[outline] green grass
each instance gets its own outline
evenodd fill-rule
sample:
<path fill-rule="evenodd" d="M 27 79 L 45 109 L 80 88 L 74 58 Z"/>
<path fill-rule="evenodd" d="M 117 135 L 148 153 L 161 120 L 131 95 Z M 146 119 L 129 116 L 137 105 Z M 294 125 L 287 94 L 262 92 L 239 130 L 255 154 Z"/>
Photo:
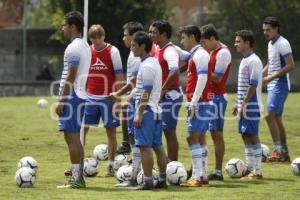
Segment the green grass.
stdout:
<path fill-rule="evenodd" d="M 62 190 L 56 189 L 56 186 L 61 184 L 66 181 L 63 175 L 64 169 L 69 166 L 69 162 L 67 150 L 62 134 L 57 131 L 57 122 L 51 119 L 49 109 L 40 109 L 35 105 L 39 97 L 26 97 L 22 98 L 0 98 L 0 125 L 1 129 L 0 146 L 0 199 L 105 199 L 178 199 L 182 200 L 189 199 L 290 199 L 299 199 L 300 193 L 300 177 L 293 176 L 289 168 L 289 164 L 275 164 L 263 163 L 263 170 L 264 180 L 260 182 L 244 182 L 235 179 L 231 179 L 225 174 L 225 182 L 213 182 L 207 187 L 192 189 L 187 188 L 171 187 L 166 191 L 142 192 L 114 188 L 113 185 L 117 182 L 115 178 L 104 178 L 104 174 L 106 166 L 106 162 L 100 162 L 100 174 L 94 178 L 86 178 L 87 188 L 83 190 Z M 299 132 L 300 124 L 299 105 L 300 94 L 296 93 L 292 93 L 288 98 L 285 109 L 284 121 L 286 126 L 291 157 L 294 158 L 300 156 L 299 147 L 300 141 Z M 37 182 L 33 188 L 18 188 L 14 182 L 14 176 L 19 159 L 24 156 L 32 156 L 37 160 L 39 165 Z M 237 120 L 229 120 L 225 122 L 225 133 L 226 151 L 224 160 L 225 164 L 230 158 L 237 157 L 244 160 L 244 150 L 242 141 L 239 134 L 237 134 Z M 180 143 L 180 160 L 186 167 L 190 167 L 190 158 L 187 144 L 185 139 L 186 135 L 186 121 L 181 119 L 178 126 L 178 135 Z M 103 128 L 91 129 L 87 139 L 86 155 L 92 155 L 92 151 L 94 146 L 101 143 L 106 143 L 105 133 Z M 265 122 L 261 121 L 260 135 L 263 143 L 267 144 L 272 149 L 272 143 Z M 214 153 L 210 137 L 208 134 L 209 154 L 209 171 L 213 171 Z M 230 111 L 235 98 L 235 95 L 229 95 L 229 103 L 226 116 L 230 116 Z M 183 119 L 185 115 L 185 109 L 181 109 L 181 115 Z M 118 137 L 120 142 L 121 134 L 120 129 L 118 129 Z M 51 104 L 56 101 L 51 98 L 47 98 Z"/>

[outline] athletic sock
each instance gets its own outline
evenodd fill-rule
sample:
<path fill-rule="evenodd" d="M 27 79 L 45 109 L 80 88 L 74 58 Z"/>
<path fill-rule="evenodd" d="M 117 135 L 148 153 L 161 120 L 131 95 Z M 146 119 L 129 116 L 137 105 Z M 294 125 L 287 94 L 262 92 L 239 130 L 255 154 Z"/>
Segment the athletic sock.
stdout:
<path fill-rule="evenodd" d="M 245 152 L 246 162 L 248 169 L 248 170 L 253 171 L 254 159 L 254 155 L 253 148 L 252 146 L 254 145 L 249 144 L 245 144 Z"/>
<path fill-rule="evenodd" d="M 81 166 L 80 164 L 72 164 L 72 177 L 73 177 L 75 181 L 80 181 L 82 179 Z"/>
<path fill-rule="evenodd" d="M 202 155 L 201 148 L 200 144 L 194 144 L 190 145 L 190 150 L 192 161 L 193 167 L 192 165 L 193 169 L 193 177 L 197 178 L 195 179 L 200 179 L 200 173 L 201 173 L 200 171 L 202 167 L 201 168 L 202 162 Z"/>
<path fill-rule="evenodd" d="M 252 145 L 253 149 L 254 161 L 254 174 L 261 174 L 261 165 L 262 153 L 261 144 L 259 143 Z"/>
<path fill-rule="evenodd" d="M 166 180 L 166 173 L 164 172 L 160 172 L 159 175 L 159 181 L 161 182 Z"/>
<path fill-rule="evenodd" d="M 139 148 L 135 145 L 131 145 L 132 155 L 132 175 L 133 179 L 136 179 L 138 171 L 140 170 L 141 164 L 141 153 Z"/>
<path fill-rule="evenodd" d="M 214 173 L 219 176 L 222 176 L 222 170 L 217 169 L 216 168 Z"/>
<path fill-rule="evenodd" d="M 277 142 L 273 142 L 274 147 L 277 152 L 280 153 L 282 152 L 282 146 L 280 141 L 275 141 Z"/>
<path fill-rule="evenodd" d="M 208 148 L 206 144 L 202 144 L 204 145 L 200 145 L 202 154 L 202 170 L 199 171 L 203 172 L 199 175 L 205 179 L 207 178 L 207 173 L 208 157 Z"/>

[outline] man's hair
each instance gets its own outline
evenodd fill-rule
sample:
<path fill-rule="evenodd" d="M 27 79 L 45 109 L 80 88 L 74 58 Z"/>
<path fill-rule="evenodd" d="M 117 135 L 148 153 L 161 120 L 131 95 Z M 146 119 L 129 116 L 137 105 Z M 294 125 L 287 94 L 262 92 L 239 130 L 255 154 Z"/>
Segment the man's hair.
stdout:
<path fill-rule="evenodd" d="M 169 22 L 165 20 L 156 20 L 158 21 L 154 21 L 151 25 L 153 27 L 157 28 L 160 34 L 166 33 L 167 38 L 170 39 L 170 38 L 172 34 L 172 28 Z"/>
<path fill-rule="evenodd" d="M 196 42 L 199 43 L 201 38 L 201 33 L 198 27 L 193 25 L 186 25 L 188 26 L 181 27 L 180 32 L 180 34 L 184 34 L 183 33 L 190 37 L 192 35 L 194 35 Z"/>
<path fill-rule="evenodd" d="M 244 42 L 248 41 L 251 48 L 253 48 L 254 44 L 254 35 L 252 31 L 250 30 L 240 30 L 236 32 L 235 35 L 236 36 L 237 36 L 241 37 Z"/>
<path fill-rule="evenodd" d="M 140 47 L 143 44 L 145 44 L 145 50 L 148 54 L 151 51 L 152 47 L 152 41 L 151 37 L 145 32 L 143 31 L 140 31 L 136 32 L 133 36 L 132 41 L 133 41 L 139 45 Z"/>
<path fill-rule="evenodd" d="M 75 25 L 77 29 L 78 32 L 83 33 L 84 22 L 83 15 L 78 11 L 72 11 L 67 13 L 66 13 L 64 17 L 64 20 L 65 18 L 67 24 L 71 26 L 71 25 Z"/>
<path fill-rule="evenodd" d="M 219 40 L 219 36 L 217 30 L 213 24 L 209 24 L 202 26 L 200 29 L 201 33 L 201 37 L 205 38 L 206 39 L 211 39 L 209 38 L 213 37 L 217 40 Z"/>
<path fill-rule="evenodd" d="M 272 16 L 268 16 L 268 18 L 267 16 L 263 22 L 263 24 L 269 24 L 272 28 L 276 28 L 277 26 L 278 30 L 278 34 L 280 31 L 280 25 L 279 21 L 276 17 Z"/>
<path fill-rule="evenodd" d="M 144 29 L 143 25 L 139 22 L 133 21 L 131 21 L 127 23 L 123 26 L 123 29 L 124 31 L 127 30 L 129 34 L 129 35 L 133 35 L 135 32 L 139 31 L 143 31 Z"/>
<path fill-rule="evenodd" d="M 89 29 L 88 33 L 88 37 L 94 39 L 99 38 L 103 36 L 105 36 L 105 31 L 103 27 L 99 24 L 94 24 L 96 25 L 92 25 Z"/>

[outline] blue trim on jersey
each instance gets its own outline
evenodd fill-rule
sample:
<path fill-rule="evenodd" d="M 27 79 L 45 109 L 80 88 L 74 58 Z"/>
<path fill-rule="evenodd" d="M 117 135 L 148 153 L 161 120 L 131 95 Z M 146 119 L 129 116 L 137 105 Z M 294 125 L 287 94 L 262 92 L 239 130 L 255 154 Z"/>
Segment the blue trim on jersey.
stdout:
<path fill-rule="evenodd" d="M 273 45 L 278 41 L 281 36 L 279 35 L 276 39 L 271 41 L 272 46 Z"/>
<path fill-rule="evenodd" d="M 173 72 L 178 72 L 179 68 L 177 67 L 173 67 L 168 69 L 170 70 L 168 71 Z"/>
<path fill-rule="evenodd" d="M 285 58 L 293 54 L 291 53 L 293 52 L 290 52 L 284 55 L 282 56 Z"/>
<path fill-rule="evenodd" d="M 80 61 L 80 57 L 76 56 L 73 56 L 69 58 L 67 62 L 69 66 L 74 66 L 75 64 L 75 66 L 79 65 Z"/>
<path fill-rule="evenodd" d="M 252 52 L 242 58 L 244 59 L 252 55 L 254 52 L 252 50 Z"/>
<path fill-rule="evenodd" d="M 256 80 L 250 80 L 250 85 L 254 85 L 257 86 L 258 85 L 258 81 Z"/>
<path fill-rule="evenodd" d="M 208 71 L 204 70 L 199 70 L 197 73 L 198 75 L 203 74 L 208 74 Z"/>
<path fill-rule="evenodd" d="M 213 74 L 218 77 L 221 77 L 225 74 L 222 72 L 214 72 Z"/>
<path fill-rule="evenodd" d="M 151 91 L 153 89 L 153 85 L 144 85 L 143 88 L 144 89 L 148 91 Z"/>
<path fill-rule="evenodd" d="M 119 74 L 123 73 L 123 70 L 118 68 L 119 69 L 114 70 L 115 74 Z"/>

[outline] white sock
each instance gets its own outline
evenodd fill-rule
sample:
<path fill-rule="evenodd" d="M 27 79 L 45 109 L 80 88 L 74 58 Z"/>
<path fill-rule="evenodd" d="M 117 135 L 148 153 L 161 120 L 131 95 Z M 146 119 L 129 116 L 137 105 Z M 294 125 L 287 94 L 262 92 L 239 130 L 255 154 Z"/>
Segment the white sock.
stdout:
<path fill-rule="evenodd" d="M 81 166 L 80 164 L 72 164 L 72 177 L 73 177 L 75 181 L 80 181 L 82 179 Z"/>
<path fill-rule="evenodd" d="M 200 179 L 200 172 L 202 161 L 202 154 L 200 144 L 194 144 L 190 145 L 190 150 L 192 159 L 193 169 L 193 175 L 196 179 Z"/>
<path fill-rule="evenodd" d="M 277 141 L 273 143 L 275 150 L 279 153 L 283 152 L 282 151 L 282 146 L 280 141 Z"/>
<path fill-rule="evenodd" d="M 254 160 L 254 174 L 261 174 L 261 163 L 262 155 L 261 151 L 262 153 L 261 145 L 259 142 L 258 144 L 252 145 L 253 149 L 252 152 L 253 150 Z"/>
<path fill-rule="evenodd" d="M 141 166 L 141 153 L 139 148 L 134 145 L 131 145 L 132 155 L 132 175 L 133 179 L 136 179 L 138 171 L 140 170 Z"/>
<path fill-rule="evenodd" d="M 249 144 L 245 144 L 245 152 L 246 162 L 248 169 L 248 170 L 252 171 L 253 170 L 254 160 L 253 148 L 252 146 L 254 145 Z"/>
<path fill-rule="evenodd" d="M 201 146 L 202 158 L 202 169 L 200 170 L 201 172 L 200 177 L 203 177 L 205 180 L 207 177 L 207 173 L 208 157 L 208 148 L 206 144 L 202 145 L 199 146 Z"/>

